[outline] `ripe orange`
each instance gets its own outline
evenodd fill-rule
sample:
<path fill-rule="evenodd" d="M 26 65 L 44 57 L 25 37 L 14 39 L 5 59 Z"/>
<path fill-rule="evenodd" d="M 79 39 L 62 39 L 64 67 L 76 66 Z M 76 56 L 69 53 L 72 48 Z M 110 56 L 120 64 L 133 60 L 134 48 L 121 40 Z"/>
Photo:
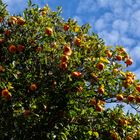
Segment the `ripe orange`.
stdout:
<path fill-rule="evenodd" d="M 137 103 L 140 103 L 140 96 L 136 96 L 135 99 Z"/>
<path fill-rule="evenodd" d="M 129 65 L 132 65 L 133 61 L 132 59 L 128 58 L 125 63 L 126 63 L 127 67 Z"/>
<path fill-rule="evenodd" d="M 45 33 L 49 36 L 50 36 L 54 33 L 53 32 L 52 28 L 48 27 L 45 29 Z"/>
<path fill-rule="evenodd" d="M 4 67 L 0 65 L 0 72 L 4 72 L 5 71 Z"/>
<path fill-rule="evenodd" d="M 36 52 L 40 52 L 44 49 L 43 48 L 39 46 L 36 48 Z"/>
<path fill-rule="evenodd" d="M 46 16 L 47 12 L 47 11 L 44 10 L 41 12 L 42 16 Z"/>
<path fill-rule="evenodd" d="M 132 77 L 130 78 L 135 79 L 135 74 L 131 72 L 126 72 L 126 76 L 128 77 Z"/>
<path fill-rule="evenodd" d="M 61 57 L 61 62 L 67 62 L 69 58 L 67 58 L 69 57 L 65 55 Z"/>
<path fill-rule="evenodd" d="M 8 48 L 9 52 L 11 53 L 15 53 L 16 51 L 16 46 L 14 45 L 10 45 Z"/>
<path fill-rule="evenodd" d="M 75 38 L 75 44 L 78 46 L 80 46 L 81 42 L 81 39 L 79 38 Z"/>
<path fill-rule="evenodd" d="M 133 95 L 129 95 L 127 98 L 128 102 L 132 102 L 134 98 L 134 96 Z"/>
<path fill-rule="evenodd" d="M 3 17 L 0 17 L 0 24 L 3 20 Z"/>
<path fill-rule="evenodd" d="M 66 70 L 68 66 L 66 62 L 62 62 L 61 64 L 60 62 L 60 68 L 64 70 Z"/>
<path fill-rule="evenodd" d="M 115 74 L 119 71 L 117 68 L 114 68 L 112 72 Z"/>
<path fill-rule="evenodd" d="M 9 93 L 8 89 L 3 89 L 2 92 L 2 96 L 4 96 L 4 97 L 8 95 Z"/>
<path fill-rule="evenodd" d="M 121 61 L 122 60 L 122 56 L 121 55 L 117 55 L 116 58 L 116 60 Z"/>
<path fill-rule="evenodd" d="M 117 136 L 118 138 L 118 133 L 114 131 L 114 132 L 111 133 L 112 140 L 118 140 Z"/>
<path fill-rule="evenodd" d="M 37 89 L 37 85 L 34 83 L 33 82 L 30 86 L 30 90 L 33 91 L 35 91 Z"/>
<path fill-rule="evenodd" d="M 127 53 L 124 57 L 123 55 L 123 60 L 125 60 L 129 58 L 129 55 Z"/>
<path fill-rule="evenodd" d="M 13 24 L 17 23 L 17 18 L 13 16 L 11 16 L 9 20 L 10 23 Z"/>
<path fill-rule="evenodd" d="M 140 84 L 136 85 L 137 92 L 138 90 L 140 93 Z"/>
<path fill-rule="evenodd" d="M 126 140 L 132 140 L 134 139 L 130 136 L 128 136 L 127 135 Z"/>
<path fill-rule="evenodd" d="M 30 116 L 31 112 L 30 110 L 24 110 L 23 115 L 26 119 L 28 116 Z"/>
<path fill-rule="evenodd" d="M 10 100 L 12 96 L 10 92 L 9 93 L 8 89 L 3 89 L 2 92 L 2 97 L 3 97 L 8 100 Z"/>
<path fill-rule="evenodd" d="M 63 50 L 64 55 L 69 56 L 73 53 L 72 52 L 71 48 L 67 45 L 64 46 L 64 52 Z"/>
<path fill-rule="evenodd" d="M 18 17 L 17 20 L 17 24 L 20 25 L 24 25 L 25 24 L 25 20 L 21 17 Z"/>
<path fill-rule="evenodd" d="M 6 41 L 2 38 L 0 38 L 0 44 L 4 43 Z"/>
<path fill-rule="evenodd" d="M 101 105 L 97 104 L 96 107 L 96 111 L 101 112 L 103 111 L 103 107 Z"/>
<path fill-rule="evenodd" d="M 83 74 L 81 72 L 75 71 L 74 73 L 73 71 L 71 75 L 74 77 L 79 77 Z"/>
<path fill-rule="evenodd" d="M 92 98 L 89 102 L 90 105 L 96 105 L 97 103 L 96 99 L 94 98 Z"/>
<path fill-rule="evenodd" d="M 111 58 L 112 56 L 112 54 L 110 50 L 106 50 L 105 52 L 108 58 Z"/>
<path fill-rule="evenodd" d="M 103 88 L 102 86 L 98 88 L 98 93 L 103 94 L 105 91 L 104 86 Z"/>
<path fill-rule="evenodd" d="M 122 53 L 126 53 L 126 52 L 125 48 L 119 48 L 119 52 Z"/>
<path fill-rule="evenodd" d="M 10 36 L 11 32 L 10 30 L 5 30 L 5 34 L 6 36 Z"/>
<path fill-rule="evenodd" d="M 121 117 L 118 121 L 119 125 L 123 126 L 128 124 L 128 121 L 126 119 L 122 118 Z"/>
<path fill-rule="evenodd" d="M 67 24 L 65 24 L 63 28 L 64 28 L 65 31 L 68 31 L 69 29 L 69 25 Z"/>
<path fill-rule="evenodd" d="M 97 62 L 96 68 L 100 69 L 98 70 L 103 70 L 104 68 L 104 64 L 100 62 L 98 64 Z"/>
<path fill-rule="evenodd" d="M 13 21 L 17 21 L 17 18 L 13 16 L 12 16 L 9 18 Z"/>
<path fill-rule="evenodd" d="M 134 79 L 132 77 L 128 76 L 127 78 L 126 76 L 126 83 L 129 84 L 133 84 L 134 83 Z"/>
<path fill-rule="evenodd" d="M 22 45 L 18 45 L 17 48 L 18 53 L 19 52 L 23 52 L 25 48 L 26 47 Z"/>
<path fill-rule="evenodd" d="M 81 86 L 77 87 L 77 91 L 80 92 L 84 91 L 83 90 L 83 88 L 84 87 Z"/>
<path fill-rule="evenodd" d="M 98 77 L 95 73 L 91 73 L 92 79 L 93 77 L 93 82 L 96 81 L 98 81 Z"/>
<path fill-rule="evenodd" d="M 122 94 L 118 94 L 116 97 L 118 101 L 122 101 L 124 98 Z"/>
<path fill-rule="evenodd" d="M 99 100 L 98 103 L 100 105 L 105 105 L 107 103 L 105 101 L 101 100 Z"/>

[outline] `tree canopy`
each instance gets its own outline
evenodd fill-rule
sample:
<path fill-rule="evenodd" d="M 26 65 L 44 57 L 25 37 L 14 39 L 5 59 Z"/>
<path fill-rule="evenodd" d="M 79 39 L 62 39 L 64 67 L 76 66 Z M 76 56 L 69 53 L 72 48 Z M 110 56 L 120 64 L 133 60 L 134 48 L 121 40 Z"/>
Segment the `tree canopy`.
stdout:
<path fill-rule="evenodd" d="M 102 38 L 93 32 L 89 32 L 90 26 L 88 23 L 81 26 L 73 19 L 64 20 L 61 16 L 61 7 L 57 7 L 57 11 L 52 11 L 47 4 L 42 9 L 29 1 L 28 4 L 28 8 L 24 10 L 23 15 L 10 15 L 6 10 L 4 4 L 0 3 L 0 92 L 0 139 L 21 139 L 72 140 L 139 140 L 140 136 L 140 117 L 139 113 L 140 101 L 140 81 L 136 79 L 135 74 L 126 68 L 134 62 L 122 46 L 106 46 Z M 129 104 L 138 112 L 135 114 L 129 113 L 124 113 L 122 105 L 119 105 L 113 108 L 105 108 L 105 104 L 109 103 L 124 103 Z"/>

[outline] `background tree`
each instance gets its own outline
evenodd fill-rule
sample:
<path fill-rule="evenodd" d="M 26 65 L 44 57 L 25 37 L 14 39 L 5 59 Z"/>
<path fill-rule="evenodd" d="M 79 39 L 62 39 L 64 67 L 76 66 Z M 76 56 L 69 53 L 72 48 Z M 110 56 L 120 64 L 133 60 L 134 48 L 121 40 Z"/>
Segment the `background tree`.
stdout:
<path fill-rule="evenodd" d="M 68 140 L 66 139 L 89 140 L 95 139 L 104 140 L 138 140 L 140 137 L 140 118 L 139 114 L 124 113 L 122 105 L 116 107 L 112 109 L 107 109 L 104 107 L 106 103 L 124 103 L 129 104 L 139 112 L 140 98 L 140 81 L 135 79 L 135 75 L 131 72 L 126 70 L 127 66 L 131 65 L 133 61 L 123 47 L 110 47 L 106 46 L 103 40 L 94 33 L 89 33 L 90 26 L 87 24 L 79 26 L 76 21 L 69 19 L 66 21 L 60 17 L 61 9 L 59 6 L 56 11 L 51 11 L 47 5 L 41 9 L 36 5 L 28 1 L 28 8 L 23 12 L 23 16 L 17 15 L 12 16 L 7 14 L 5 9 L 1 8 L 0 27 L 0 88 L 1 92 L 0 97 L 0 139 L 49 139 Z"/>

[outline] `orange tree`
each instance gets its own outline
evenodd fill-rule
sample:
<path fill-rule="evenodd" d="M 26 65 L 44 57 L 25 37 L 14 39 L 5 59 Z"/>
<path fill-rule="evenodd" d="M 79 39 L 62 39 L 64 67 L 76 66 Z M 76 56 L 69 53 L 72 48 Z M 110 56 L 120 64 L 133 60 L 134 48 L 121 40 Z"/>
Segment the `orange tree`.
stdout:
<path fill-rule="evenodd" d="M 60 17 L 61 9 L 59 6 L 57 11 L 51 11 L 47 5 L 41 9 L 36 5 L 33 5 L 30 0 L 28 3 L 29 7 L 23 11 L 23 16 L 17 15 L 12 16 L 8 15 L 3 4 L 1 3 L 0 28 L 0 113 L 0 139 L 20 139 L 73 140 L 138 140 L 140 137 L 140 118 L 139 114 L 140 96 L 140 84 L 139 80 L 136 80 L 134 74 L 125 68 L 130 65 L 134 62 L 133 61 L 123 47 L 110 47 L 106 46 L 102 39 L 93 33 L 89 33 L 90 26 L 87 24 L 79 26 L 76 21 L 69 19 L 66 21 Z M 109 103 L 123 103 L 130 104 L 137 112 L 135 115 L 131 113 L 124 113 L 122 106 L 106 109 L 104 105 Z"/>

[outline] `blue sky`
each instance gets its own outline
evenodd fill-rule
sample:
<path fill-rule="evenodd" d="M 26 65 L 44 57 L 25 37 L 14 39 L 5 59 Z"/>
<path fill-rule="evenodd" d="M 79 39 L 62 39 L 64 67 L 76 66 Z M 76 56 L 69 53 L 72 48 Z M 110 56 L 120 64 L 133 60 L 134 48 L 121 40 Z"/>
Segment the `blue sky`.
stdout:
<path fill-rule="evenodd" d="M 93 31 L 99 34 L 99 36 L 105 40 L 106 45 L 121 45 L 125 47 L 127 51 L 131 56 L 134 61 L 134 62 L 130 69 L 136 74 L 138 79 L 140 79 L 140 27 L 139 29 L 140 23 L 140 0 L 68 0 L 32 0 L 34 4 L 35 3 L 42 7 L 46 4 L 48 4 L 52 10 L 55 10 L 57 6 L 62 6 L 63 11 L 62 16 L 65 20 L 66 19 L 70 17 L 76 19 L 79 23 L 81 25 L 85 23 L 89 23 L 92 27 L 92 31 Z M 11 14 L 18 13 L 22 12 L 25 7 L 27 7 L 27 0 L 2 0 L 7 3 L 8 7 L 8 12 L 9 10 Z"/>

